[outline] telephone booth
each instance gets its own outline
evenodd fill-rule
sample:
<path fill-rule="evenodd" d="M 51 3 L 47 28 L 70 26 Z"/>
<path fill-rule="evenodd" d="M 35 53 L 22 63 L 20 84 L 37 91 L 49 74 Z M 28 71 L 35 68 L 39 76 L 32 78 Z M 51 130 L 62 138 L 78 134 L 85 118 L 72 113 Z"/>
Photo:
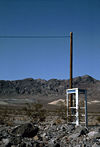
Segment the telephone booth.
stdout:
<path fill-rule="evenodd" d="M 67 123 L 70 124 L 74 124 L 78 126 L 78 125 L 82 124 L 86 126 L 86 128 L 88 124 L 87 107 L 87 91 L 83 89 L 75 88 L 71 88 L 73 89 L 68 89 L 66 90 L 66 94 L 67 110 Z"/>

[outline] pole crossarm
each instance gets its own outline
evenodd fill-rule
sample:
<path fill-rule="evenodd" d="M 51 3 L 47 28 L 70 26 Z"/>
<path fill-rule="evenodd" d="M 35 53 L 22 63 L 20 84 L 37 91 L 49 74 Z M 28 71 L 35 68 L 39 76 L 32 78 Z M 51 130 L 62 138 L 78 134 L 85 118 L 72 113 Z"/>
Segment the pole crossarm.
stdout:
<path fill-rule="evenodd" d="M 71 36 L 16 36 L 4 35 L 5 36 L 0 36 L 0 39 L 29 39 L 27 38 L 34 39 L 60 39 L 69 37 Z"/>

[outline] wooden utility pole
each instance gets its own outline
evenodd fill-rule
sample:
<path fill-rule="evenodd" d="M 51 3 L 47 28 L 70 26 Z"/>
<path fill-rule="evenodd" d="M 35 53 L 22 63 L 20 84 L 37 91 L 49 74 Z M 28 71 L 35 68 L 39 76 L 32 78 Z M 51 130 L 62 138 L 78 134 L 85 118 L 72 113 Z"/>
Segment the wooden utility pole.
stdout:
<path fill-rule="evenodd" d="M 70 32 L 70 79 L 69 88 L 71 89 L 73 86 L 73 34 L 74 33 Z"/>
<path fill-rule="evenodd" d="M 73 34 L 74 33 L 70 32 L 70 76 L 69 87 L 70 89 L 73 88 Z M 69 105 L 71 108 L 73 104 L 72 103 L 72 95 L 70 95 L 69 100 L 70 101 Z M 70 113 L 71 115 L 71 111 L 70 109 Z"/>

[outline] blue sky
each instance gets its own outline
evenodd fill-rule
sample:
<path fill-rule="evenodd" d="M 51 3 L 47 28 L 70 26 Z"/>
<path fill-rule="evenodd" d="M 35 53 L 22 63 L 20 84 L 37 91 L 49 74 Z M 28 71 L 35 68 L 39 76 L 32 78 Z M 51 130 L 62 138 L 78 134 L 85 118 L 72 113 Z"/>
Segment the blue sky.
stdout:
<path fill-rule="evenodd" d="M 73 38 L 74 62 L 73 77 L 85 75 L 87 74 L 99 80 L 100 80 L 100 67 L 99 69 L 100 61 L 100 17 L 100 0 L 8 0 L 0 0 L 0 35 L 34 35 L 70 35 L 70 32 L 73 32 L 74 37 Z M 0 39 L 0 80 L 11 80 L 22 79 L 31 77 L 37 79 L 37 78 L 48 79 L 54 78 L 61 79 L 69 79 L 69 53 L 70 45 L 69 47 L 70 39 L 68 38 L 64 39 Z"/>

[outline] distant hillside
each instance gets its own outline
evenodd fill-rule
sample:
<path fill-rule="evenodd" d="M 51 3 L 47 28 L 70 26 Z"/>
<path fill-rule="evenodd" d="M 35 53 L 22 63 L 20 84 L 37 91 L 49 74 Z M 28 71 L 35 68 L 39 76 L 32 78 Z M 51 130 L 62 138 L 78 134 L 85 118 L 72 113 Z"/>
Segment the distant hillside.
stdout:
<path fill-rule="evenodd" d="M 24 96 L 22 97 L 33 96 L 31 97 L 38 96 L 47 96 L 45 97 L 52 96 L 65 96 L 65 92 L 66 88 L 69 88 L 69 80 L 61 80 L 53 79 L 46 81 L 47 80 L 37 79 L 28 78 L 28 79 L 19 80 L 11 81 L 7 81 L 1 80 L 0 83 L 0 97 L 17 97 Z M 85 75 L 86 76 L 78 77 L 74 78 L 74 82 L 73 87 L 76 87 L 86 89 L 88 90 L 88 99 L 95 100 L 100 100 L 100 81 L 93 78 L 91 76 Z"/>

